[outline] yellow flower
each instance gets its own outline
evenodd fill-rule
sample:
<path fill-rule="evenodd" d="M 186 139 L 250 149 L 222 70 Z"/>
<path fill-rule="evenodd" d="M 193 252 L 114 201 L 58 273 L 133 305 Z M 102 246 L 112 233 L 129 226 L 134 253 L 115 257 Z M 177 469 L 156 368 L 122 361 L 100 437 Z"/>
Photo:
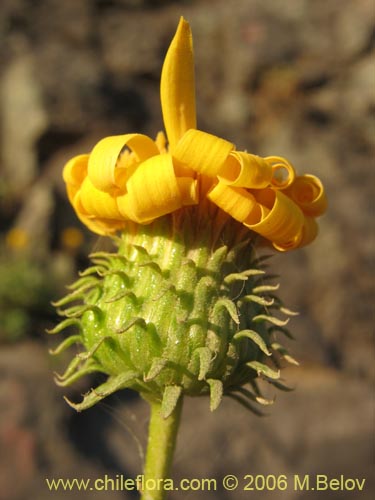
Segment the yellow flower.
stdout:
<path fill-rule="evenodd" d="M 60 236 L 61 242 L 63 246 L 67 249 L 71 250 L 75 250 L 83 244 L 84 238 L 82 231 L 75 227 L 66 227 L 62 232 Z"/>
<path fill-rule="evenodd" d="M 147 224 L 164 215 L 180 210 L 188 210 L 192 206 L 198 207 L 197 214 L 213 210 L 224 212 L 251 230 L 271 241 L 276 249 L 283 251 L 309 244 L 317 235 L 316 217 L 322 215 L 326 208 L 326 201 L 324 189 L 319 179 L 312 175 L 296 176 L 293 166 L 284 158 L 273 156 L 262 158 L 253 154 L 237 150 L 231 142 L 197 129 L 196 122 L 193 48 L 189 24 L 182 17 L 165 59 L 161 77 L 161 104 L 168 145 L 164 133 L 160 132 L 154 140 L 142 134 L 135 133 L 103 138 L 93 149 L 91 153 L 77 156 L 66 164 L 63 175 L 66 183 L 69 198 L 80 220 L 91 230 L 98 234 L 109 235 L 126 228 L 130 221 L 140 224 Z"/>
<path fill-rule="evenodd" d="M 13 250 L 18 250 L 25 249 L 29 242 L 29 236 L 27 232 L 23 229 L 19 227 L 15 227 L 10 229 L 6 235 L 5 239 L 7 246 Z"/>

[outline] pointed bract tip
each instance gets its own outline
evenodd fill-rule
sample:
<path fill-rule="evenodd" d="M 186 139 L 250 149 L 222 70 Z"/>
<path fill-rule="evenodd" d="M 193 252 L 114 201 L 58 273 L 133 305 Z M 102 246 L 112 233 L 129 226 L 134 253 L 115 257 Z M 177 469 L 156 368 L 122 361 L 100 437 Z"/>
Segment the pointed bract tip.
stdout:
<path fill-rule="evenodd" d="M 71 401 L 65 396 L 63 396 L 63 398 L 68 405 L 72 408 L 79 412 L 81 411 L 80 406 L 79 404 L 76 404 Z"/>

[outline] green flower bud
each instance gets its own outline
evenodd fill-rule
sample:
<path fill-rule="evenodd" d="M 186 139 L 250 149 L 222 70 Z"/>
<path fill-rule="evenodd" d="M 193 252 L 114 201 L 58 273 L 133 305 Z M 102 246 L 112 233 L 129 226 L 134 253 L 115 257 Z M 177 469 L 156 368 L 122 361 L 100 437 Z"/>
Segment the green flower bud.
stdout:
<path fill-rule="evenodd" d="M 276 340 L 277 331 L 288 334 L 285 327 L 292 312 L 284 309 L 274 293 L 279 286 L 272 285 L 265 271 L 264 258 L 255 256 L 253 241 L 239 223 L 196 217 L 193 207 L 182 215 L 178 212 L 160 218 L 148 225 L 131 225 L 115 242 L 118 251 L 114 253 L 99 252 L 91 255 L 93 266 L 81 273 L 81 277 L 70 288 L 72 292 L 55 304 L 65 319 L 50 333 L 57 333 L 67 327 L 75 326 L 76 332 L 64 340 L 53 353 L 58 354 L 73 344 L 78 343 L 83 347 L 82 352 L 75 356 L 64 373 L 56 378 L 60 386 L 68 386 L 81 377 L 93 372 L 101 372 L 108 375 L 107 381 L 84 396 L 82 403 L 71 405 L 79 411 L 90 407 L 108 395 L 120 389 L 129 388 L 139 392 L 146 400 L 162 402 L 162 412 L 165 418 L 171 413 L 182 395 L 197 396 L 210 394 L 210 410 L 216 409 L 225 395 L 231 396 L 252 410 L 257 411 L 253 403 L 266 404 L 273 402 L 263 398 L 256 383 L 257 378 L 261 377 L 281 389 L 279 366 L 280 358 L 296 363 Z M 273 315 L 276 308 L 283 317 Z"/>

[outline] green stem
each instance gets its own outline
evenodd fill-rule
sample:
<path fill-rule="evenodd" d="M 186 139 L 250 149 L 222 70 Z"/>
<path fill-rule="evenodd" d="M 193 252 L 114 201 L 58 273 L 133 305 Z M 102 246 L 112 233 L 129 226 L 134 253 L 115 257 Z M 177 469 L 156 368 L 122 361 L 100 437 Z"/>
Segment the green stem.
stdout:
<path fill-rule="evenodd" d="M 151 410 L 148 441 L 145 465 L 144 470 L 144 489 L 142 493 L 141 500 L 165 500 L 166 494 L 163 485 L 165 479 L 170 479 L 169 475 L 172 463 L 181 413 L 183 399 L 181 396 L 175 408 L 168 418 L 163 418 L 160 403 L 150 403 Z"/>

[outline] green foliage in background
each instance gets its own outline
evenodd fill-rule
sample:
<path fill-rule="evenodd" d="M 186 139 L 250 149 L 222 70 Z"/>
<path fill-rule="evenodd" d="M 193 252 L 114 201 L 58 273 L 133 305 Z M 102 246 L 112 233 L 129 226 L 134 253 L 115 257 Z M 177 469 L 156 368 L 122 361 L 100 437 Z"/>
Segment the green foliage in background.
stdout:
<path fill-rule="evenodd" d="M 38 262 L 32 262 L 29 257 L 23 256 L 10 255 L 6 252 L 0 252 L 0 342 L 11 342 L 33 333 L 33 329 L 39 319 L 47 318 L 53 314 L 50 304 L 51 296 L 53 292 L 54 286 L 49 267 Z"/>

